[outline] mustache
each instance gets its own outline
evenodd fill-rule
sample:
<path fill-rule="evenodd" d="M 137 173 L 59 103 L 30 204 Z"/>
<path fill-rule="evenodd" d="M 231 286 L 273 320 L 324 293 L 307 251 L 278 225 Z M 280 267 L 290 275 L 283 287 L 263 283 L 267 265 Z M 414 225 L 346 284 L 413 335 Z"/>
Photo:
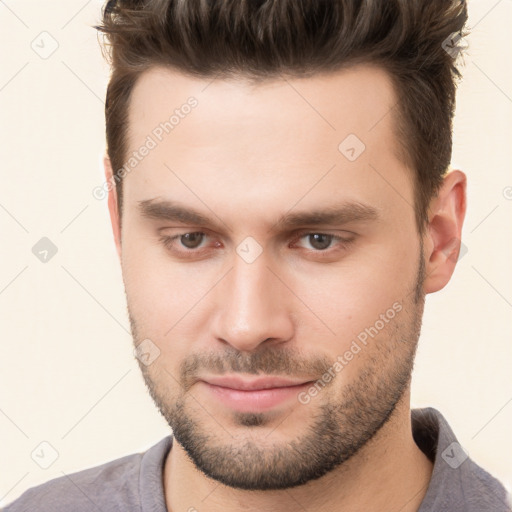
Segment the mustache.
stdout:
<path fill-rule="evenodd" d="M 243 373 L 256 375 L 260 374 L 286 376 L 314 380 L 321 377 L 332 366 L 332 362 L 325 356 L 304 357 L 302 353 L 294 350 L 271 347 L 266 347 L 256 352 L 240 352 L 232 347 L 228 347 L 221 352 L 210 351 L 192 354 L 186 357 L 180 366 L 180 383 L 186 392 L 203 374 L 216 375 Z"/>

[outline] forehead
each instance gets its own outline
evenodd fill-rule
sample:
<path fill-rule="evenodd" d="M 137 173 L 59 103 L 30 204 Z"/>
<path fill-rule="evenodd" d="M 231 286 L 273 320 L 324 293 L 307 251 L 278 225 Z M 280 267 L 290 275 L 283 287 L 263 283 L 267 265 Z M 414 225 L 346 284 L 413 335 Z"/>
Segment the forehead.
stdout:
<path fill-rule="evenodd" d="M 221 204 L 232 203 L 233 213 L 248 208 L 252 200 L 258 201 L 261 207 L 278 204 L 288 194 L 287 203 L 300 198 L 309 189 L 304 201 L 323 200 L 337 190 L 340 196 L 351 194 L 353 199 L 372 200 L 379 210 L 386 200 L 396 201 L 397 192 L 412 204 L 412 180 L 399 160 L 392 110 L 397 100 L 390 77 L 384 70 L 374 66 L 359 65 L 333 73 L 304 78 L 282 77 L 254 84 L 242 79 L 198 79 L 173 70 L 158 67 L 148 70 L 139 77 L 131 96 L 128 120 L 128 153 L 138 150 L 151 138 L 153 148 L 137 164 L 137 169 L 126 177 L 123 187 L 126 198 L 139 201 L 158 196 L 174 198 L 178 189 L 199 207 L 198 197 L 209 197 L 221 209 Z M 390 191 L 386 181 L 403 190 Z"/>
<path fill-rule="evenodd" d="M 257 122 L 264 121 L 267 129 L 260 132 L 260 139 L 273 128 L 290 121 L 301 121 L 301 125 L 312 131 L 338 132 L 335 137 L 339 137 L 348 130 L 356 131 L 362 139 L 369 138 L 368 134 L 378 125 L 382 128 L 391 128 L 391 116 L 387 116 L 397 101 L 390 77 L 381 67 L 360 64 L 335 72 L 320 74 L 305 78 L 280 77 L 262 81 L 255 84 L 242 77 L 228 79 L 200 78 L 185 75 L 175 70 L 161 67 L 152 67 L 139 77 L 132 93 L 129 109 L 129 140 L 134 143 L 140 136 L 152 132 L 155 121 L 161 122 L 166 120 L 193 96 L 200 105 L 201 124 L 193 124 L 193 139 L 207 133 L 214 138 L 215 132 L 210 129 L 220 124 L 255 129 L 262 128 Z M 187 130 L 180 126 L 179 131 Z"/>

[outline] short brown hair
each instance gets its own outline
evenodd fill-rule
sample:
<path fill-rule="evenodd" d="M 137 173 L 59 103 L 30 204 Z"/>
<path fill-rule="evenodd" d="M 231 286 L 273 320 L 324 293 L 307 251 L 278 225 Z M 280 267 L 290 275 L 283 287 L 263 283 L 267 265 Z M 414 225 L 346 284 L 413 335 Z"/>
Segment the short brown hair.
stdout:
<path fill-rule="evenodd" d="M 395 127 L 403 161 L 415 171 L 415 213 L 418 230 L 421 234 L 427 223 L 429 202 L 437 193 L 451 161 L 452 143 L 452 121 L 455 105 L 456 81 L 461 76 L 455 64 L 459 41 L 466 35 L 467 7 L 464 0 L 116 0 L 109 0 L 103 10 L 103 24 L 93 27 L 106 34 L 112 71 L 107 90 L 105 109 L 107 150 L 113 169 L 121 169 L 125 163 L 128 109 L 131 92 L 140 74 L 156 65 L 172 68 L 190 75 L 203 78 L 243 77 L 256 82 L 281 76 L 306 77 L 316 73 L 331 72 L 358 63 L 372 63 L 380 66 L 390 74 L 398 100 L 394 113 Z M 116 181 L 120 212 L 122 203 L 122 179 Z"/>

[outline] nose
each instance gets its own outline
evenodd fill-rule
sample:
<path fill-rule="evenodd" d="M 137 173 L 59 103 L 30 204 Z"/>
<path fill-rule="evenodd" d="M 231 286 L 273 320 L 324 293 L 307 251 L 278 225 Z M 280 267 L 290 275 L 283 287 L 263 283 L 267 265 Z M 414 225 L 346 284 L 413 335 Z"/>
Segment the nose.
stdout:
<path fill-rule="evenodd" d="M 292 338 L 294 327 L 292 312 L 292 292 L 285 286 L 275 270 L 270 268 L 269 262 L 262 253 L 253 263 L 248 263 L 237 255 L 234 256 L 233 267 L 217 287 L 215 300 L 217 305 L 216 317 L 214 323 L 214 335 L 216 339 L 229 344 L 240 351 L 253 351 L 262 343 L 282 343 Z"/>

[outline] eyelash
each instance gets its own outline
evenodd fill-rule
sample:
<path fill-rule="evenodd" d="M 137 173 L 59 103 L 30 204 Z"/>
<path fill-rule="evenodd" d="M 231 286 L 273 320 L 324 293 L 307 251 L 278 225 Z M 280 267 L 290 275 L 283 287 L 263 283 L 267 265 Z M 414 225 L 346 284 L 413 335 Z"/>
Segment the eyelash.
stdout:
<path fill-rule="evenodd" d="M 207 233 L 196 231 L 191 232 L 185 232 L 170 236 L 161 236 L 160 239 L 161 243 L 170 251 L 174 252 L 186 258 L 189 257 L 186 255 L 197 256 L 205 249 L 187 249 L 176 251 L 173 246 L 173 242 L 185 235 L 190 234 L 199 234 L 207 236 Z M 322 235 L 330 237 L 332 242 L 338 242 L 338 243 L 342 250 L 347 249 L 349 245 L 353 243 L 356 237 L 346 238 L 333 234 L 320 232 L 303 231 L 305 232 L 296 233 L 294 236 L 293 242 L 297 241 L 308 236 L 315 235 Z M 306 252 L 317 255 L 321 255 L 326 254 L 330 255 L 334 250 L 329 247 L 323 250 L 305 249 Z"/>

